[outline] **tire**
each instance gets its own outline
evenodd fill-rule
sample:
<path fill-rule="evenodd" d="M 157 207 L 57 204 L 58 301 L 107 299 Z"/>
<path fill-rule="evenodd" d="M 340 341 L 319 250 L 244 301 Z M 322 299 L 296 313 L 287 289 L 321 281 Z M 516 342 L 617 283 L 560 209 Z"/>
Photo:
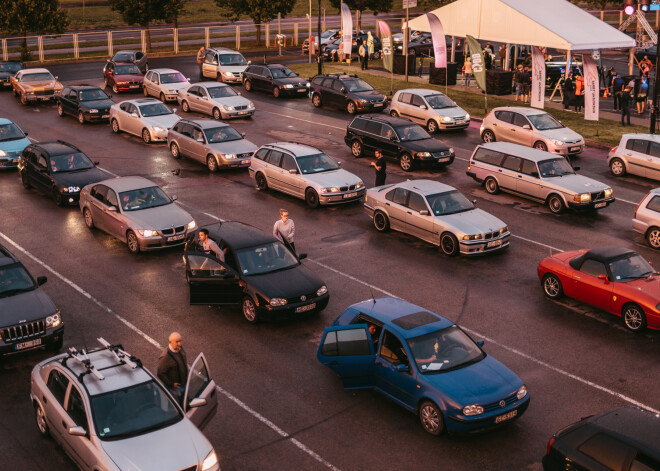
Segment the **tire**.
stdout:
<path fill-rule="evenodd" d="M 252 92 L 252 85 L 250 80 L 246 80 L 244 83 L 244 87 L 247 93 L 248 92 Z"/>
<path fill-rule="evenodd" d="M 482 135 L 482 141 L 487 143 L 490 142 L 496 142 L 496 138 L 494 134 L 491 130 L 485 130 Z"/>
<path fill-rule="evenodd" d="M 558 277 L 554 274 L 548 273 L 542 279 L 542 285 L 544 293 L 547 297 L 554 300 L 559 299 L 563 296 L 563 287 Z"/>
<path fill-rule="evenodd" d="M 400 116 L 396 110 L 391 110 L 390 112 L 390 116 L 395 117 L 395 118 Z"/>
<path fill-rule="evenodd" d="M 562 214 L 565 210 L 565 206 L 563 201 L 561 197 L 556 194 L 552 194 L 548 199 L 547 203 L 549 208 L 552 213 L 557 214 Z"/>
<path fill-rule="evenodd" d="M 53 188 L 52 195 L 52 197 L 57 206 L 62 206 L 64 205 L 64 201 L 60 192 L 57 188 Z"/>
<path fill-rule="evenodd" d="M 224 80 L 222 74 L 218 73 L 217 72 L 216 79 L 216 80 L 222 83 L 224 83 Z"/>
<path fill-rule="evenodd" d="M 373 219 L 374 226 L 378 232 L 385 232 L 389 231 L 390 226 L 388 218 L 386 214 L 381 211 L 375 211 Z"/>
<path fill-rule="evenodd" d="M 214 119 L 217 120 L 221 120 L 222 118 L 221 112 L 220 111 L 217 107 L 213 109 L 212 114 Z"/>
<path fill-rule="evenodd" d="M 487 177 L 485 181 L 484 180 L 484 185 L 486 192 L 493 195 L 499 193 L 499 187 L 498 183 L 495 178 L 491 177 Z"/>
<path fill-rule="evenodd" d="M 547 145 L 542 141 L 537 141 L 534 145 L 533 147 L 536 149 L 547 152 Z"/>
<path fill-rule="evenodd" d="M 161 92 L 159 97 L 162 102 L 165 103 L 166 103 L 166 101 L 164 93 Z"/>
<path fill-rule="evenodd" d="M 114 117 L 111 122 L 111 127 L 113 132 L 117 134 L 121 132 L 118 122 Z"/>
<path fill-rule="evenodd" d="M 280 96 L 280 91 L 279 87 L 274 87 L 273 90 L 273 95 L 275 98 L 279 98 Z"/>
<path fill-rule="evenodd" d="M 357 111 L 357 107 L 353 101 L 349 101 L 346 106 L 346 111 L 351 115 L 357 114 L 356 113 Z"/>
<path fill-rule="evenodd" d="M 307 204 L 310 208 L 316 208 L 320 205 L 318 193 L 313 189 L 312 188 L 308 188 L 305 193 L 305 200 Z"/>
<path fill-rule="evenodd" d="M 264 173 L 257 173 L 255 177 L 256 184 L 258 189 L 261 191 L 266 191 L 268 190 L 268 186 L 266 178 L 263 174 Z"/>
<path fill-rule="evenodd" d="M 359 158 L 363 156 L 363 148 L 362 144 L 359 139 L 355 139 L 351 144 L 351 151 L 353 155 L 355 158 Z"/>
<path fill-rule="evenodd" d="M 119 90 L 116 84 L 112 86 L 112 90 L 114 92 L 112 93 L 119 94 Z"/>
<path fill-rule="evenodd" d="M 127 233 L 127 244 L 129 251 L 133 254 L 137 254 L 140 252 L 139 241 L 135 233 L 131 230 L 130 229 Z"/>
<path fill-rule="evenodd" d="M 85 124 L 86 122 L 84 115 L 84 114 L 81 110 L 78 114 L 78 120 L 80 124 Z"/>
<path fill-rule="evenodd" d="M 181 159 L 182 156 L 181 155 L 180 150 L 176 142 L 173 142 L 170 146 L 171 154 L 174 159 Z"/>
<path fill-rule="evenodd" d="M 427 129 L 430 134 L 432 134 L 438 132 L 439 128 L 439 126 L 437 122 L 434 120 L 432 119 L 428 121 L 427 125 Z"/>
<path fill-rule="evenodd" d="M 25 189 L 29 190 L 32 187 L 25 172 L 21 172 L 20 174 L 22 185 L 23 185 Z"/>
<path fill-rule="evenodd" d="M 644 331 L 647 326 L 647 320 L 644 312 L 642 308 L 636 304 L 632 303 L 624 305 L 622 312 L 622 319 L 625 327 L 631 331 L 636 333 Z"/>
<path fill-rule="evenodd" d="M 322 106 L 322 102 L 321 97 L 319 94 L 314 94 L 312 97 L 312 101 L 313 105 L 317 108 L 319 108 Z"/>
<path fill-rule="evenodd" d="M 243 315 L 246 321 L 251 324 L 257 324 L 259 321 L 259 315 L 257 307 L 251 297 L 248 296 L 244 298 L 242 305 L 242 309 Z"/>
<path fill-rule="evenodd" d="M 651 247 L 657 250 L 660 249 L 660 227 L 651 227 L 646 234 L 646 239 L 650 247 Z"/>
<path fill-rule="evenodd" d="M 625 164 L 622 160 L 618 158 L 615 158 L 611 160 L 609 165 L 611 172 L 614 176 L 620 177 L 625 175 L 626 173 L 626 168 Z"/>
<path fill-rule="evenodd" d="M 87 207 L 83 211 L 83 215 L 86 226 L 90 229 L 92 229 L 96 226 L 94 226 L 93 218 L 91 212 Z"/>
<path fill-rule="evenodd" d="M 459 254 L 459 244 L 457 239 L 452 233 L 448 233 L 448 232 L 441 235 L 440 240 L 440 247 L 443 253 L 451 258 Z"/>
<path fill-rule="evenodd" d="M 182 108 L 183 112 L 188 113 L 190 112 L 190 108 L 188 102 L 184 100 L 182 103 Z"/>
<path fill-rule="evenodd" d="M 207 158 L 207 167 L 210 173 L 214 173 L 218 171 L 218 166 L 216 158 L 212 155 L 208 155 Z"/>
<path fill-rule="evenodd" d="M 143 93 L 145 97 L 149 97 L 149 94 L 146 86 L 143 86 Z"/>
<path fill-rule="evenodd" d="M 145 127 L 142 131 L 142 137 L 143 141 L 147 144 L 150 144 L 151 142 L 151 136 L 149 130 L 146 128 Z"/>
<path fill-rule="evenodd" d="M 34 402 L 35 415 L 35 419 L 37 426 L 39 432 L 42 437 L 47 438 L 50 436 L 50 433 L 46 418 L 45 412 L 44 412 L 42 407 L 38 403 Z"/>
<path fill-rule="evenodd" d="M 401 168 L 406 172 L 410 172 L 413 168 L 413 160 L 410 154 L 406 153 L 404 153 L 400 156 L 399 163 Z"/>
<path fill-rule="evenodd" d="M 440 435 L 444 429 L 444 422 L 442 413 L 436 404 L 431 401 L 425 401 L 420 405 L 418 414 L 421 426 L 428 433 L 435 436 Z"/>
<path fill-rule="evenodd" d="M 26 97 L 24 93 L 23 93 L 21 94 L 20 95 L 20 100 L 21 104 L 26 105 L 27 105 L 27 101 Z"/>
<path fill-rule="evenodd" d="M 58 103 L 57 108 L 57 112 L 60 117 L 64 117 L 64 113 L 62 105 Z"/>

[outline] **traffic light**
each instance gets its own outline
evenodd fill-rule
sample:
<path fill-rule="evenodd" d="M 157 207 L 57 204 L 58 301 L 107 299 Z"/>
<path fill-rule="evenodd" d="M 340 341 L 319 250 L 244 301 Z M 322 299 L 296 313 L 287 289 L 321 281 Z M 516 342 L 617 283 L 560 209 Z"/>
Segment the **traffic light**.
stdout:
<path fill-rule="evenodd" d="M 649 6 L 650 4 L 650 0 L 639 0 L 639 2 L 640 10 L 644 12 L 648 12 L 650 8 Z"/>
<path fill-rule="evenodd" d="M 629 16 L 633 15 L 635 13 L 636 9 L 637 0 L 625 0 L 624 5 L 624 13 Z"/>

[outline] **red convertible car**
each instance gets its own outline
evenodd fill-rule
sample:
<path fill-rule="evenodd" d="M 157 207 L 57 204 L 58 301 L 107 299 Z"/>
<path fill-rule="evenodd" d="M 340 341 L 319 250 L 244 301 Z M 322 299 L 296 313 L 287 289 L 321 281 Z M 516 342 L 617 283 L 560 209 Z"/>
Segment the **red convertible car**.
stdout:
<path fill-rule="evenodd" d="M 633 332 L 639 332 L 647 328 L 660 330 L 660 274 L 655 271 L 648 262 L 635 252 L 629 249 L 618 247 L 605 247 L 589 250 L 585 249 L 558 253 L 542 260 L 537 269 L 544 292 L 549 298 L 556 299 L 566 296 L 588 304 L 621 317 L 626 327 Z"/>

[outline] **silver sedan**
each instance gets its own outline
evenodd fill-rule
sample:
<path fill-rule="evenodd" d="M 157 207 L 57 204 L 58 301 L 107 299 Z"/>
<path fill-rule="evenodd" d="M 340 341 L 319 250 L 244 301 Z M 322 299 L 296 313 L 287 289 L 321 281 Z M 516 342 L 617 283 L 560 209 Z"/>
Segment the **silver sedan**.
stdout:
<path fill-rule="evenodd" d="M 212 82 L 201 82 L 179 91 L 177 99 L 184 112 L 194 111 L 213 116 L 215 120 L 234 118 L 251 118 L 255 111 L 255 105 L 248 99 L 243 97 L 227 84 Z"/>
<path fill-rule="evenodd" d="M 83 187 L 80 196 L 80 207 L 86 224 L 90 229 L 97 228 L 127 243 L 130 252 L 136 254 L 142 251 L 184 245 L 188 232 L 195 229 L 196 223 L 190 214 L 174 203 L 176 197 L 169 198 L 162 189 L 149 180 L 141 177 L 132 176 L 111 179 Z"/>
<path fill-rule="evenodd" d="M 453 187 L 431 180 L 410 180 L 398 184 L 375 187 L 367 190 L 364 206 L 366 211 L 373 220 L 376 230 L 383 232 L 392 229 L 409 234 L 438 246 L 447 256 L 464 255 L 476 255 L 508 248 L 510 234 L 508 226 L 498 218 L 476 207 L 463 195 Z"/>
<path fill-rule="evenodd" d="M 112 129 L 114 133 L 126 132 L 137 136 L 141 136 L 145 143 L 158 142 L 162 142 L 167 140 L 168 130 L 176 124 L 180 118 L 169 108 L 159 101 L 152 98 L 142 98 L 140 99 L 128 100 L 112 105 L 110 109 L 110 120 Z"/>

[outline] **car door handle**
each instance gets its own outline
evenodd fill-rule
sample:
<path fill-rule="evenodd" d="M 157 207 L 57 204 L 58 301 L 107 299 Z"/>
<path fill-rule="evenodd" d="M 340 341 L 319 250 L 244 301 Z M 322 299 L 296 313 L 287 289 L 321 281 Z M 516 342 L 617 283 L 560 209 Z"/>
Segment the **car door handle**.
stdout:
<path fill-rule="evenodd" d="M 517 131 L 514 129 L 510 129 L 510 131 L 515 132 Z"/>
<path fill-rule="evenodd" d="M 390 203 L 385 203 L 386 206 L 390 206 Z"/>
<path fill-rule="evenodd" d="M 47 404 L 47 400 L 45 396 L 42 396 L 42 400 L 44 404 Z"/>
<path fill-rule="evenodd" d="M 503 171 L 501 169 L 497 169 L 499 170 L 497 171 L 501 173 Z"/>
<path fill-rule="evenodd" d="M 632 157 L 632 154 L 628 154 L 630 153 L 626 154 L 623 154 L 628 157 Z"/>
<path fill-rule="evenodd" d="M 328 363 L 328 366 L 338 366 L 339 364 L 339 362 L 337 361 L 333 361 Z"/>
<path fill-rule="evenodd" d="M 66 421 L 62 421 L 62 425 L 65 430 L 67 429 L 67 426 L 65 422 Z"/>
<path fill-rule="evenodd" d="M 407 211 L 407 215 L 408 214 L 412 215 L 412 212 L 411 211 Z"/>

